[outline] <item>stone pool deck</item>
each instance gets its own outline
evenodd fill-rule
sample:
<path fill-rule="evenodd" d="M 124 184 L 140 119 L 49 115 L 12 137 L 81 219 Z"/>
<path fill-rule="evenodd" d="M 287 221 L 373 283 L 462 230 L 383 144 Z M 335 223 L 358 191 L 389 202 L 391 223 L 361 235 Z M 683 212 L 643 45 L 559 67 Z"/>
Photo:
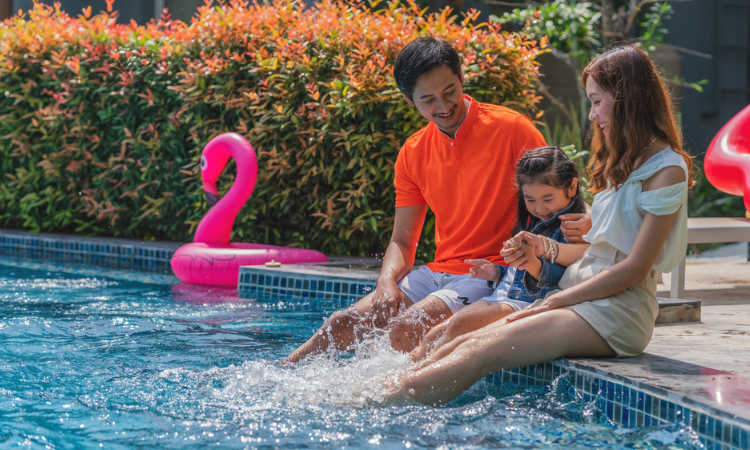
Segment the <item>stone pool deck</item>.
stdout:
<path fill-rule="evenodd" d="M 652 339 L 644 354 L 638 357 L 622 359 L 573 359 L 593 368 L 613 373 L 692 398 L 697 401 L 711 405 L 750 421 L 750 262 L 741 262 L 743 258 L 704 258 L 686 266 L 686 288 L 685 299 L 701 300 L 701 322 L 657 325 Z M 664 282 L 658 285 L 658 296 L 669 296 L 669 277 L 664 275 Z"/>
<path fill-rule="evenodd" d="M 686 267 L 686 298 L 701 300 L 701 322 L 658 326 L 646 351 L 651 354 L 665 357 L 716 369 L 732 372 L 750 378 L 750 262 L 734 262 L 732 263 L 715 263 L 691 264 Z M 669 287 L 668 277 L 664 277 L 666 283 L 658 286 L 661 295 L 668 295 Z"/>

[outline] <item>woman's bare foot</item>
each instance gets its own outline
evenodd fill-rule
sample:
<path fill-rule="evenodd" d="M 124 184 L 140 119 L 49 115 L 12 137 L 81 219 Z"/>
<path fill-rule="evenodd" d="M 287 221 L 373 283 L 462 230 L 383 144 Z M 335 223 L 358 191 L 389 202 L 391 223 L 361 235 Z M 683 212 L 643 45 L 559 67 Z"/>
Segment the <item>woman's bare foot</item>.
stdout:
<path fill-rule="evenodd" d="M 416 348 L 409 353 L 409 357 L 412 362 L 416 362 L 421 360 L 427 355 L 428 351 L 428 347 L 426 341 L 422 340 Z"/>

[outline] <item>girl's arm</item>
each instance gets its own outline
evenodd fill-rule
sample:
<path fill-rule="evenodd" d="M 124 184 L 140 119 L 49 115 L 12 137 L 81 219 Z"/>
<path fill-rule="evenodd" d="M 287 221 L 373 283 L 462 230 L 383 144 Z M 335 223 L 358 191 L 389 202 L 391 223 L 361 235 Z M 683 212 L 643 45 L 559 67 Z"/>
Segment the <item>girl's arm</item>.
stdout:
<path fill-rule="evenodd" d="M 671 231 L 679 211 L 668 215 L 657 216 L 647 212 L 635 240 L 631 253 L 626 259 L 603 271 L 597 275 L 571 288 L 556 293 L 548 297 L 537 307 L 521 311 L 517 315 L 513 315 L 509 321 L 517 320 L 523 317 L 539 313 L 544 311 L 608 297 L 618 293 L 642 281 L 647 277 L 658 257 Z M 675 166 L 664 168 L 644 184 L 650 190 L 655 190 L 685 181 L 685 174 L 682 168 Z"/>
<path fill-rule="evenodd" d="M 566 267 L 580 259 L 590 244 L 570 244 L 558 243 L 559 252 L 554 262 Z M 500 253 L 504 258 L 505 262 L 510 266 L 518 266 L 518 270 L 528 270 L 530 260 L 523 251 L 510 248 L 503 248 Z M 525 242 L 534 246 L 536 256 L 540 257 L 544 255 L 545 249 L 542 236 L 523 231 L 511 239 L 512 242 Z"/>
<path fill-rule="evenodd" d="M 559 253 L 554 262 L 566 267 L 569 266 L 581 258 L 590 245 L 589 243 L 579 244 L 581 243 L 558 243 Z"/>

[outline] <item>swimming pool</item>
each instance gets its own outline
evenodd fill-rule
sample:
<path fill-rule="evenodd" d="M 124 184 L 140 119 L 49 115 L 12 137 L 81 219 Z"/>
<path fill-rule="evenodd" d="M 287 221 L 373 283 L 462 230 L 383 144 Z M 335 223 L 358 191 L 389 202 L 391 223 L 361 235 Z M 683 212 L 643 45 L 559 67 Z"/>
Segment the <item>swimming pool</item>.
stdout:
<path fill-rule="evenodd" d="M 270 448 L 274 447 L 483 448 L 512 447 L 535 448 L 588 447 L 611 448 L 701 448 L 693 429 L 675 424 L 635 428 L 616 427 L 595 406 L 576 395 L 566 377 L 557 378 L 548 386 L 524 387 L 509 385 L 498 387 L 480 382 L 460 398 L 444 407 L 433 408 L 415 404 L 378 405 L 383 380 L 399 372 L 406 358 L 390 351 L 380 337 L 374 336 L 353 355 L 325 355 L 295 366 L 282 366 L 278 362 L 317 328 L 325 311 L 282 311 L 252 300 L 240 299 L 232 289 L 156 285 L 103 277 L 0 265 L 0 446 L 18 446 L 64 448 L 204 447 L 211 444 L 229 448 Z"/>

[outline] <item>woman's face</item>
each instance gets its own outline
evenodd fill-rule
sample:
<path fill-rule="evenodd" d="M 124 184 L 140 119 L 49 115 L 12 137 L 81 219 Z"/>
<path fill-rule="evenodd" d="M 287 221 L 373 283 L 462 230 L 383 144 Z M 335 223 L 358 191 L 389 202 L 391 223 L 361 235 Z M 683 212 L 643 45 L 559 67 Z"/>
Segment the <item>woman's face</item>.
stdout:
<path fill-rule="evenodd" d="M 613 95 L 603 90 L 599 87 L 590 75 L 586 82 L 586 89 L 587 95 L 591 102 L 591 107 L 589 115 L 589 120 L 597 125 L 606 138 L 609 131 L 610 120 L 614 104 L 614 99 Z"/>

